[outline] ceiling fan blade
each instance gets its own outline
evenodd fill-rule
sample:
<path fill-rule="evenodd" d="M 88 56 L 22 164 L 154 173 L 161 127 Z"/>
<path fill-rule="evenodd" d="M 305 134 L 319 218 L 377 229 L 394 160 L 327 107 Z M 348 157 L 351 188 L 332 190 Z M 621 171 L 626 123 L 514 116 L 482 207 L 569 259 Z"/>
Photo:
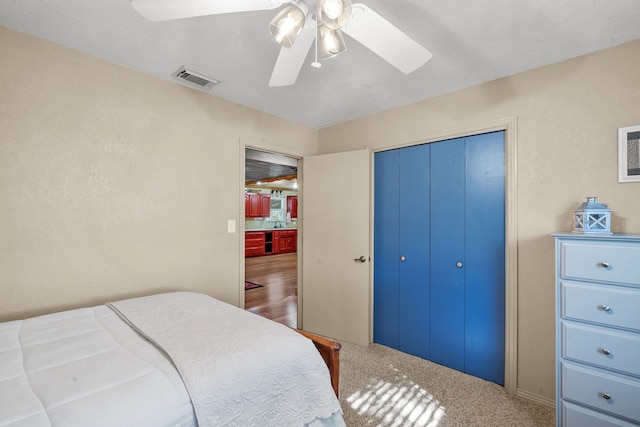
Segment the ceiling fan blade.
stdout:
<path fill-rule="evenodd" d="M 363 4 L 352 4 L 352 17 L 342 31 L 375 53 L 405 74 L 411 73 L 431 59 L 433 54 L 381 16 Z"/>
<path fill-rule="evenodd" d="M 284 3 L 288 3 L 292 0 L 130 0 L 131 6 L 144 17 L 151 21 L 161 21 L 200 16 L 238 12 L 274 9 L 280 6 Z"/>
<path fill-rule="evenodd" d="M 289 48 L 281 48 L 269 82 L 269 86 L 285 86 L 294 84 L 303 65 L 312 44 L 316 36 L 317 27 L 315 19 L 308 19 L 293 45 Z"/>

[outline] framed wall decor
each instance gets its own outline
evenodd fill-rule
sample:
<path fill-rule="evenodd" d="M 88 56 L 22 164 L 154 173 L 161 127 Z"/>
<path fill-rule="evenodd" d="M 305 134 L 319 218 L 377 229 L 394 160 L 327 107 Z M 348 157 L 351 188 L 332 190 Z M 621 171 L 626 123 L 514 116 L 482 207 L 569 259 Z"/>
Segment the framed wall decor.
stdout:
<path fill-rule="evenodd" d="M 628 127 L 618 128 L 618 169 L 619 173 L 618 182 L 640 182 L 640 125 Z"/>

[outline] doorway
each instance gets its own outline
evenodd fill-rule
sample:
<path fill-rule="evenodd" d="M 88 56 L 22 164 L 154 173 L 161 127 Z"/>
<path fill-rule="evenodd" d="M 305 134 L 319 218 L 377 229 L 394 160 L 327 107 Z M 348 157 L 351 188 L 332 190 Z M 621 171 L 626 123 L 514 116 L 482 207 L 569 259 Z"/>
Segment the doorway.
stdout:
<path fill-rule="evenodd" d="M 298 306 L 297 207 L 297 159 L 247 148 L 245 148 L 245 270 L 245 288 L 244 295 L 245 309 L 254 313 L 294 328 L 297 327 Z"/>

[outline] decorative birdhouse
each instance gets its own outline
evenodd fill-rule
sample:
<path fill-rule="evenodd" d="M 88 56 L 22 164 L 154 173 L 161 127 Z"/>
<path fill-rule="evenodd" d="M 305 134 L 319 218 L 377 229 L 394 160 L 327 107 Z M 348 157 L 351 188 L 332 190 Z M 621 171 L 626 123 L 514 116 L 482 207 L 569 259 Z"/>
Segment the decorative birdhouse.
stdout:
<path fill-rule="evenodd" d="M 602 203 L 596 202 L 596 197 L 588 197 L 586 202 L 582 203 L 574 212 L 574 233 L 589 233 L 612 234 L 610 230 L 610 220 L 611 210 L 607 209 L 607 205 Z"/>

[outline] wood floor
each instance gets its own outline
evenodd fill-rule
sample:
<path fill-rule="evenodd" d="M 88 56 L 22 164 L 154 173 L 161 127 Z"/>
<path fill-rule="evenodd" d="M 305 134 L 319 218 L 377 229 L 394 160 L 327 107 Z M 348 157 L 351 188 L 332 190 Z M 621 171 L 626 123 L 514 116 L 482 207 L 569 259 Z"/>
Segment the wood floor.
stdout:
<path fill-rule="evenodd" d="M 245 309 L 257 314 L 294 328 L 297 326 L 297 253 L 245 258 L 245 280 L 262 285 L 262 287 L 245 291 Z"/>

